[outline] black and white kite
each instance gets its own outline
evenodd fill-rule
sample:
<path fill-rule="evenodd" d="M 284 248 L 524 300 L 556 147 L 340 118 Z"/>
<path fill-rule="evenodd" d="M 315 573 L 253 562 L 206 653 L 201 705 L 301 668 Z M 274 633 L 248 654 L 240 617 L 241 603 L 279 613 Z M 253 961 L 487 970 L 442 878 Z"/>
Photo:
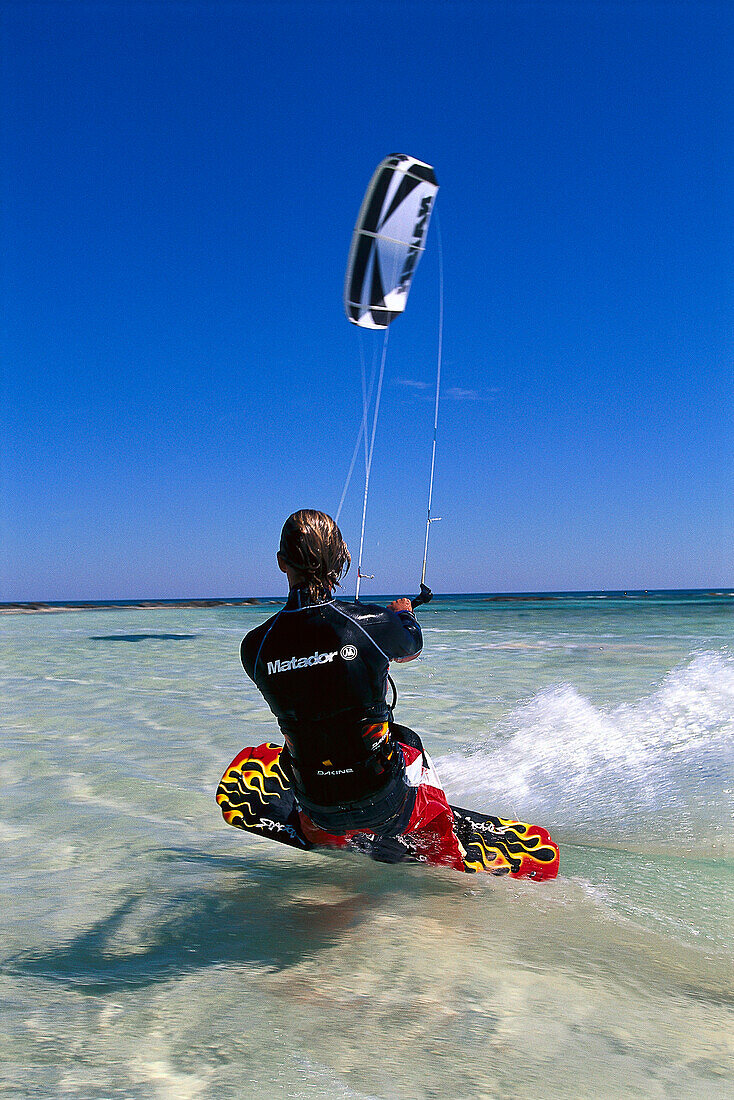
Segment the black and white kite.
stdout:
<path fill-rule="evenodd" d="M 352 238 L 345 285 L 345 310 L 350 321 L 364 328 L 385 329 L 395 317 L 404 311 L 413 275 L 422 252 L 438 184 L 432 167 L 408 155 L 391 155 L 381 162 L 374 174 L 366 191 Z"/>

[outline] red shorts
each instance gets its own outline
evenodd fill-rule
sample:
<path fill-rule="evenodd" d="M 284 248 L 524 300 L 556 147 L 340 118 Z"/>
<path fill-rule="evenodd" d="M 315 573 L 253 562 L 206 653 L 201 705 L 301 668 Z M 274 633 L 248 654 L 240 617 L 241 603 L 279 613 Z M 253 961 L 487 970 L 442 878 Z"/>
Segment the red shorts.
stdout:
<path fill-rule="evenodd" d="M 407 785 L 415 789 L 415 804 L 407 827 L 402 835 L 410 855 L 421 862 L 450 867 L 465 872 L 464 851 L 454 831 L 454 818 L 437 775 L 429 758 L 421 753 L 417 748 L 399 743 L 405 761 Z M 304 835 L 314 845 L 340 848 L 351 846 L 356 837 L 375 835 L 364 830 L 353 830 L 341 835 L 333 835 L 317 827 L 301 809 L 300 822 Z"/>

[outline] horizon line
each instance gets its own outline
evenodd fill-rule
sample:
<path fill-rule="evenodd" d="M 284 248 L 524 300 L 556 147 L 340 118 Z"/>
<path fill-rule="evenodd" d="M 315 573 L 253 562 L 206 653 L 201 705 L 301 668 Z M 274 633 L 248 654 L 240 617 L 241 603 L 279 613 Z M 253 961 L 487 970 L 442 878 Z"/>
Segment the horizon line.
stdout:
<path fill-rule="evenodd" d="M 274 595 L 251 596 L 169 597 L 139 597 L 125 598 L 0 601 L 0 612 L 118 608 L 147 609 L 180 607 L 242 606 L 285 602 L 287 595 L 279 593 Z M 680 595 L 695 595 L 721 597 L 734 597 L 734 585 L 695 588 L 561 589 L 516 590 L 512 591 L 462 591 L 434 593 L 433 599 L 441 600 L 463 598 L 508 599 L 558 598 L 580 596 L 617 597 Z M 393 598 L 393 593 L 376 593 L 359 602 L 371 602 Z M 342 594 L 346 602 L 354 602 Z"/>

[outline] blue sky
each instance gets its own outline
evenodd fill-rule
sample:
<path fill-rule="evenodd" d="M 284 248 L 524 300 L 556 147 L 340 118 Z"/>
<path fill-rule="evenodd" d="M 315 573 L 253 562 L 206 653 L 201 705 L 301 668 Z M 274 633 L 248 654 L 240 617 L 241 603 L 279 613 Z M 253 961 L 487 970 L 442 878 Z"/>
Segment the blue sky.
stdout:
<path fill-rule="evenodd" d="M 732 198 L 734 6 L 727 2 L 500 2 L 43 3 L 1 4 L 0 144 L 2 204 L 0 438 L 0 600 L 263 595 L 281 591 L 274 555 L 282 520 L 298 506 L 336 511 L 361 415 L 359 333 L 342 315 L 342 285 L 351 232 L 369 175 L 387 153 L 406 152 L 434 164 L 441 187 L 437 202 L 445 271 L 444 394 L 441 407 L 428 581 L 438 592 L 721 586 L 734 582 L 734 376 L 732 370 Z M 377 575 L 362 592 L 414 591 L 420 573 L 432 431 L 439 295 L 435 219 L 405 315 L 393 323 L 373 469 L 363 570 Z M 357 551 L 362 488 L 356 475 L 342 517 L 344 534 Z"/>

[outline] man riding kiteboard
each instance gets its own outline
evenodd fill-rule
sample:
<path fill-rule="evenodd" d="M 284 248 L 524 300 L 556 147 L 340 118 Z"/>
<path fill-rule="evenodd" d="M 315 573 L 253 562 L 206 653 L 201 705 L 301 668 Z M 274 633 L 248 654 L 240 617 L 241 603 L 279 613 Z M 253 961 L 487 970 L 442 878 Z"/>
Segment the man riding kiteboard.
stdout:
<path fill-rule="evenodd" d="M 284 609 L 244 637 L 241 648 L 242 663 L 278 720 L 286 746 L 269 743 L 242 749 L 225 771 L 215 793 L 225 821 L 236 828 L 307 851 L 319 847 L 355 847 L 385 861 L 418 860 L 466 872 L 548 879 L 558 874 L 558 848 L 543 827 L 450 806 L 418 735 L 395 722 L 386 698 L 390 661 L 409 661 L 420 654 L 423 635 L 412 611 L 432 595 L 425 582 L 431 514 L 440 388 L 443 304 L 440 313 L 433 440 L 420 597 L 394 600 L 387 608 L 358 602 L 369 480 L 391 321 L 402 314 L 425 239 L 438 185 L 432 166 L 404 153 L 385 157 L 371 179 L 357 219 L 348 260 L 344 298 L 345 312 L 351 324 L 384 333 L 379 373 L 375 356 L 369 388 L 363 376 L 363 417 L 339 508 L 344 500 L 362 436 L 365 444 L 365 481 L 356 597 L 353 604 L 336 600 L 334 593 L 351 559 L 336 522 L 323 512 L 304 510 L 292 514 L 283 526 L 278 561 L 291 589 Z M 367 416 L 376 384 L 371 434 Z"/>
<path fill-rule="evenodd" d="M 435 771 L 416 733 L 395 723 L 386 699 L 389 661 L 404 662 L 416 658 L 422 650 L 422 633 L 408 598 L 397 599 L 387 606 L 337 601 L 333 593 L 352 560 L 338 527 L 330 516 L 315 510 L 300 510 L 289 517 L 283 527 L 277 559 L 289 582 L 289 597 L 283 609 L 245 636 L 241 646 L 242 664 L 275 715 L 286 742 L 279 763 L 292 783 L 303 834 L 315 846 L 360 847 L 382 861 L 397 862 L 409 855 L 464 871 L 464 851 L 454 831 L 454 818 Z"/>

